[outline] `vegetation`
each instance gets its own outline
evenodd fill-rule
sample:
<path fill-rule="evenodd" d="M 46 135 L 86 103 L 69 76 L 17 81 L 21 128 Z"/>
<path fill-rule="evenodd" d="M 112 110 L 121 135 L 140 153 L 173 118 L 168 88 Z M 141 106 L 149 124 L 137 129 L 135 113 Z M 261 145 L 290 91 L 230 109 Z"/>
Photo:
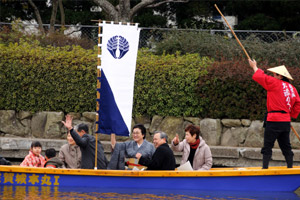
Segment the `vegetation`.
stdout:
<path fill-rule="evenodd" d="M 156 43 L 155 53 L 159 55 L 164 53 L 169 54 L 173 54 L 179 50 L 182 54 L 191 53 L 197 53 L 201 56 L 207 56 L 216 60 L 238 60 L 246 58 L 244 53 L 236 41 L 234 37 L 228 37 L 228 35 L 222 35 L 218 33 L 212 34 L 210 32 L 202 31 L 174 31 L 164 35 L 164 39 L 160 42 Z M 300 39 L 290 37 L 284 34 L 275 38 L 273 42 L 266 42 L 264 37 L 260 35 L 254 35 L 247 36 L 245 40 L 241 40 L 251 58 L 253 58 L 260 62 L 262 61 L 267 62 L 271 65 L 280 65 L 284 64 L 289 67 L 299 67 L 300 59 L 300 47 L 299 49 Z"/>

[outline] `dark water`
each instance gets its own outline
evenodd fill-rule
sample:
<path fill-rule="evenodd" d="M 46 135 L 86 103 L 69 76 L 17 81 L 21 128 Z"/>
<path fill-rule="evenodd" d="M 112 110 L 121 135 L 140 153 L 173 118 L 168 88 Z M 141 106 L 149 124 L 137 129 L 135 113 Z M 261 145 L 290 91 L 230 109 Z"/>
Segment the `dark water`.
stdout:
<path fill-rule="evenodd" d="M 205 200 L 296 200 L 300 198 L 296 193 L 274 192 L 232 192 L 228 191 L 224 192 L 218 191 L 198 191 L 194 190 L 190 191 L 184 190 L 167 191 L 163 190 L 152 190 L 116 189 L 83 188 L 63 187 L 51 187 L 45 186 L 41 187 L 35 186 L 0 186 L 0 198 L 4 200 L 13 200 L 17 199 L 32 200 L 46 199 L 61 200 L 73 200 L 82 199 L 86 200 L 107 199 L 117 199 L 152 200 L 156 199 L 163 200 L 177 200 L 181 199 L 188 200 L 194 199 Z"/>

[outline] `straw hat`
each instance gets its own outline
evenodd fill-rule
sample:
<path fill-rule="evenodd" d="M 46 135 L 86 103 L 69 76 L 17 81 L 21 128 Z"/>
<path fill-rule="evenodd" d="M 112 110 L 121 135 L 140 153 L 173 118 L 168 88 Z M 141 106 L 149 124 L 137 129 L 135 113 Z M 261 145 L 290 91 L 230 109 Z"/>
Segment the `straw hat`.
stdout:
<path fill-rule="evenodd" d="M 281 75 L 291 80 L 293 80 L 293 79 L 288 71 L 284 65 L 282 65 L 280 66 L 271 68 L 267 69 L 267 70 Z"/>

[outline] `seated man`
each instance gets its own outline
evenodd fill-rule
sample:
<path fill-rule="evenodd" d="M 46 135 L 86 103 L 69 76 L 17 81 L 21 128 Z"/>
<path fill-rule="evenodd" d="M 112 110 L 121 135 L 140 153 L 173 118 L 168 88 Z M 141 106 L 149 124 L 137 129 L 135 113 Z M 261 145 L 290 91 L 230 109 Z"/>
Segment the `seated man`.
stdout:
<path fill-rule="evenodd" d="M 174 170 L 176 166 L 175 158 L 173 152 L 170 148 L 167 142 L 167 134 L 161 131 L 156 131 L 153 137 L 153 142 L 156 149 L 152 157 L 152 159 L 148 159 L 144 157 L 141 153 L 137 153 L 135 157 L 139 159 L 139 164 L 146 166 L 148 170 Z"/>
<path fill-rule="evenodd" d="M 58 160 L 60 159 L 56 157 L 56 152 L 54 148 L 49 148 L 51 149 L 46 149 L 45 154 L 46 162 L 44 166 L 46 168 L 62 168 L 63 164 L 62 161 Z"/>
<path fill-rule="evenodd" d="M 88 134 L 88 127 L 87 125 L 82 123 L 78 125 L 73 129 L 72 124 L 72 120 L 73 120 L 72 116 L 68 115 L 67 114 L 65 122 L 63 121 L 64 126 L 69 130 L 72 137 L 76 143 L 80 148 L 82 156 L 81 161 L 81 168 L 84 169 L 94 169 L 95 161 L 95 146 L 96 141 L 94 136 Z M 97 169 L 106 169 L 107 167 L 108 162 L 104 154 L 104 150 L 102 144 L 98 140 L 97 147 Z"/>

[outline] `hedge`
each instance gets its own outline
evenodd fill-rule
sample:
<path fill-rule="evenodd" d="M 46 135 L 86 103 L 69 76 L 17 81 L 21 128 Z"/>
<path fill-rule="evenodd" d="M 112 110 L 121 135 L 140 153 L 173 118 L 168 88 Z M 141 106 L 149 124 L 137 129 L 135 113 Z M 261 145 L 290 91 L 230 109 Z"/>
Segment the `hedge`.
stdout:
<path fill-rule="evenodd" d="M 0 100 L 1 109 L 8 110 L 13 110 L 44 111 L 54 111 L 75 112 L 93 110 L 95 109 L 96 88 L 95 51 L 91 50 L 85 50 L 77 46 L 53 47 L 54 46 L 41 47 L 37 41 L 35 44 L 29 44 L 21 41 L 19 46 L 18 43 L 0 46 L 0 54 L 1 58 L 0 65 L 0 89 L 1 93 Z"/>
<path fill-rule="evenodd" d="M 234 118 L 261 119 L 266 109 L 266 92 L 251 79 L 253 72 L 245 60 L 234 59 L 233 61 L 215 61 L 206 57 L 201 57 L 197 54 L 188 54 L 183 55 L 178 52 L 174 54 L 155 55 L 146 49 L 141 49 L 138 54 L 134 93 L 134 103 L 133 116 L 145 115 L 180 116 L 220 118 Z M 74 112 L 95 111 L 96 107 L 96 50 L 86 50 L 78 46 L 55 47 L 51 46 L 41 47 L 39 42 L 28 43 L 20 40 L 19 44 L 0 45 L 0 109 L 3 110 L 52 111 Z M 299 78 L 295 75 L 300 73 L 299 68 L 288 68 L 296 80 L 292 83 L 299 89 Z M 260 67 L 266 68 L 268 63 L 260 63 Z"/>

